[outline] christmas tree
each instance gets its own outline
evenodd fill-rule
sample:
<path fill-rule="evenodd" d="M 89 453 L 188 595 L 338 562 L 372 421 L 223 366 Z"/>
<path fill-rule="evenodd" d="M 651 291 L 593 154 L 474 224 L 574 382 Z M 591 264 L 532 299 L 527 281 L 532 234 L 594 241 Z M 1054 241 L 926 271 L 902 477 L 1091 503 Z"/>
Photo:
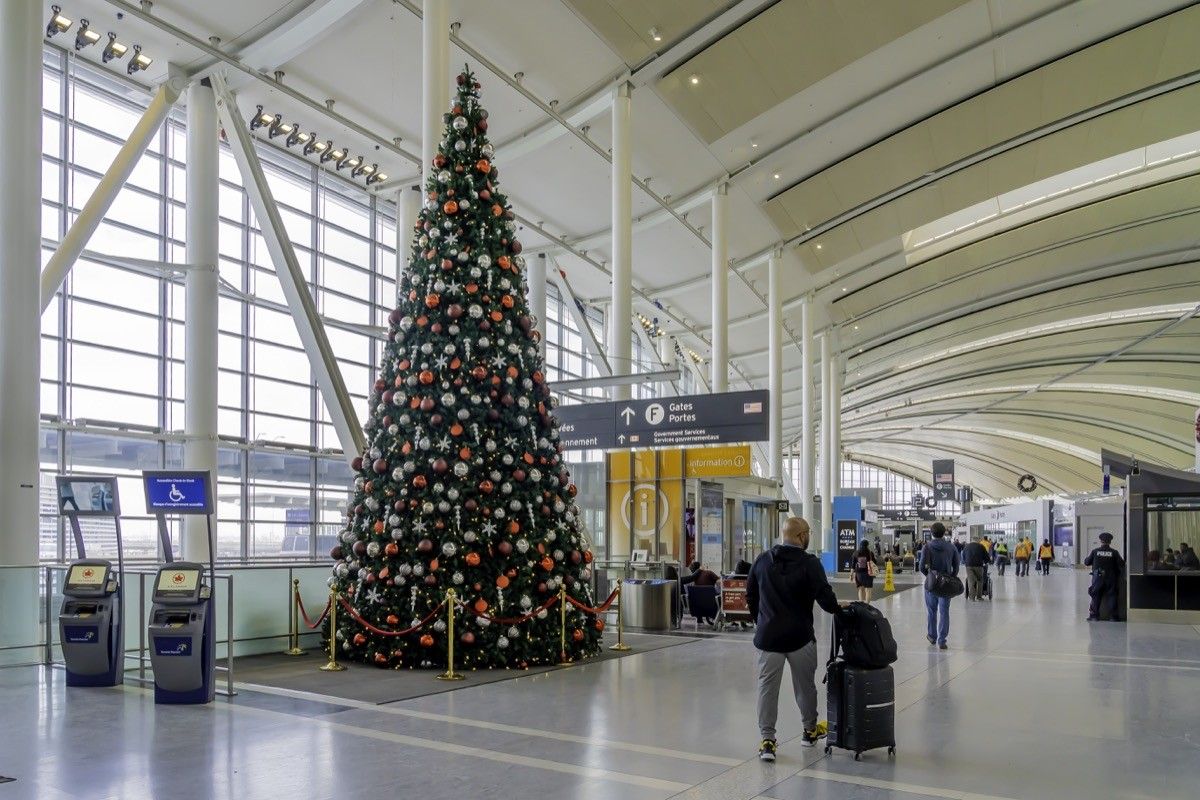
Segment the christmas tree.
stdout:
<path fill-rule="evenodd" d="M 335 635 L 342 656 L 387 668 L 446 665 L 448 638 L 443 602 L 452 587 L 461 603 L 455 629 L 455 667 L 521 667 L 558 662 L 561 657 L 559 587 L 577 603 L 566 603 L 566 657 L 573 659 L 597 653 L 604 622 L 576 605 L 590 606 L 590 553 L 561 451 L 535 325 L 528 308 L 524 263 L 513 214 L 498 185 L 493 146 L 487 141 L 488 113 L 479 104 L 478 85 L 469 70 L 457 76 L 458 92 L 426 184 L 426 201 L 415 226 L 409 268 L 401 278 L 379 377 L 371 394 L 367 452 L 354 459 L 356 478 L 346 526 L 331 554 L 335 561 L 331 583 L 349 608 L 340 610 Z"/>

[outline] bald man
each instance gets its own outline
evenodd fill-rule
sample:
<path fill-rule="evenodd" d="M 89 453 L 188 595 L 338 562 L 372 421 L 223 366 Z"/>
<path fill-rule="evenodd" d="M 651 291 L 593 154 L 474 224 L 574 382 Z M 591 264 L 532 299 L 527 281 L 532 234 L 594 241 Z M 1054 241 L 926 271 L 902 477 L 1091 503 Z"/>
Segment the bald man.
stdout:
<path fill-rule="evenodd" d="M 758 651 L 758 721 L 761 738 L 759 754 L 761 760 L 772 763 L 776 757 L 776 724 L 778 713 L 778 698 L 785 661 L 790 668 L 794 693 L 805 725 L 800 743 L 811 748 L 823 734 L 818 728 L 815 674 L 818 660 L 813 617 L 813 602 L 830 614 L 838 614 L 840 607 L 819 560 L 807 551 L 811 530 L 804 519 L 793 517 L 784 522 L 780 544 L 759 556 L 751 567 L 747 582 L 747 599 L 751 616 L 756 622 L 754 644 Z"/>

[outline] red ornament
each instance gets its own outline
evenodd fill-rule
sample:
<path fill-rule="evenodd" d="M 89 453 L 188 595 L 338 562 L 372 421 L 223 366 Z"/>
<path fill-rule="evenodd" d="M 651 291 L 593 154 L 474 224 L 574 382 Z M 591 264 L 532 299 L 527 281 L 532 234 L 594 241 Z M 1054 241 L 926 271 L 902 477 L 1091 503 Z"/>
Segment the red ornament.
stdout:
<path fill-rule="evenodd" d="M 388 463 L 384 458 L 379 458 L 373 462 L 372 467 L 375 473 L 382 474 L 386 472 L 388 468 Z"/>
<path fill-rule="evenodd" d="M 494 487 L 493 482 L 487 479 L 485 479 L 479 482 L 478 488 L 481 492 L 485 494 L 491 493 Z"/>
<path fill-rule="evenodd" d="M 427 648 L 431 647 L 434 643 L 434 637 L 430 634 L 425 634 L 420 637 L 419 642 L 421 646 Z"/>
<path fill-rule="evenodd" d="M 512 475 L 514 479 L 518 482 L 522 482 L 526 479 L 526 474 L 524 470 L 518 468 L 513 471 Z"/>
<path fill-rule="evenodd" d="M 510 582 L 509 578 L 505 575 L 501 574 L 496 579 L 496 586 L 501 589 L 507 588 L 509 586 Z"/>
<path fill-rule="evenodd" d="M 399 551 L 398 545 L 394 542 L 390 542 L 384 547 L 385 555 L 389 557 L 393 557 L 397 555 Z"/>
<path fill-rule="evenodd" d="M 361 633 L 356 633 L 353 638 L 353 644 L 357 646 L 361 646 L 365 644 L 367 640 L 365 635 Z"/>
<path fill-rule="evenodd" d="M 494 217 L 500 217 L 503 213 L 503 208 L 497 203 L 492 206 L 491 210 Z"/>
<path fill-rule="evenodd" d="M 361 471 L 363 467 L 363 458 L 360 456 L 358 456 L 353 459 L 352 464 L 352 469 L 356 471 Z"/>
<path fill-rule="evenodd" d="M 425 305 L 429 308 L 436 308 L 440 302 L 440 296 L 436 293 L 428 293 L 425 298 Z"/>
<path fill-rule="evenodd" d="M 460 640 L 463 644 L 468 645 L 473 645 L 475 642 L 475 636 L 473 632 L 467 631 L 461 635 Z"/>
<path fill-rule="evenodd" d="M 574 642 L 579 642 L 583 641 L 584 637 L 584 632 L 580 629 L 575 629 L 572 633 L 572 638 Z"/>
<path fill-rule="evenodd" d="M 540 565 L 544 571 L 551 571 L 554 566 L 554 560 L 550 556 L 546 556 L 541 560 Z"/>
<path fill-rule="evenodd" d="M 482 381 L 487 377 L 487 369 L 481 365 L 478 365 L 471 370 L 471 375 L 474 379 Z"/>
<path fill-rule="evenodd" d="M 438 474 L 445 474 L 448 469 L 448 465 L 444 458 L 440 458 L 435 459 L 432 465 L 434 472 Z"/>
<path fill-rule="evenodd" d="M 451 304 L 447 309 L 448 316 L 452 319 L 457 319 L 461 317 L 463 313 L 463 309 L 461 305 L 457 304 Z"/>
<path fill-rule="evenodd" d="M 447 200 L 443 205 L 443 210 L 447 215 L 454 214 L 458 211 L 458 205 L 456 201 L 452 200 Z"/>
<path fill-rule="evenodd" d="M 491 166 L 488 160 L 484 159 L 480 159 L 475 165 L 475 169 L 480 172 L 486 174 L 491 171 Z"/>
<path fill-rule="evenodd" d="M 476 552 L 469 552 L 465 557 L 465 561 L 467 565 L 473 567 L 478 566 L 481 560 L 480 555 Z"/>
<path fill-rule="evenodd" d="M 433 372 L 429 370 L 424 370 L 419 373 L 418 378 L 421 384 L 428 385 L 432 384 L 435 378 Z"/>
<path fill-rule="evenodd" d="M 603 631 L 605 627 L 605 623 L 603 619 L 597 618 L 594 622 L 595 627 L 597 631 Z"/>
<path fill-rule="evenodd" d="M 477 614 L 482 614 L 487 611 L 488 605 L 487 601 L 482 598 L 478 598 L 474 604 L 474 608 Z"/>
<path fill-rule="evenodd" d="M 415 488 L 420 489 L 424 489 L 427 485 L 427 479 L 422 475 L 415 475 L 412 480 L 412 484 Z"/>
<path fill-rule="evenodd" d="M 430 397 L 420 399 L 419 406 L 421 410 L 427 412 L 432 411 L 435 406 L 434 400 Z"/>
<path fill-rule="evenodd" d="M 497 545 L 497 550 L 501 555 L 506 556 L 510 555 L 513 551 L 513 547 L 512 543 L 506 540 L 502 540 Z"/>

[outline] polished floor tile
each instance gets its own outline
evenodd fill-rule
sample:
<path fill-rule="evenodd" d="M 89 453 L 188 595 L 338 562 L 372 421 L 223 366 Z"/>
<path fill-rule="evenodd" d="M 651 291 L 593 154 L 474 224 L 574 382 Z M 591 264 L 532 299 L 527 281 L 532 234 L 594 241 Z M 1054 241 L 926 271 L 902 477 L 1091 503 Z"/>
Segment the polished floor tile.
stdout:
<path fill-rule="evenodd" d="M 781 758 L 774 766 L 757 762 L 753 634 L 735 630 L 626 658 L 380 705 L 301 692 L 247 692 L 207 707 L 156 707 L 144 688 L 66 689 L 61 671 L 29 667 L 0 669 L 0 774 L 17 779 L 0 787 L 0 800 L 89 798 L 338 798 L 369 796 L 434 800 L 483 796 L 652 800 L 676 797 L 692 800 L 924 800 L 931 797 L 966 800 L 1196 798 L 1200 789 L 1200 634 L 1194 626 L 1086 624 L 1085 575 L 1063 571 L 1048 577 L 997 578 L 994 602 L 952 604 L 950 651 L 930 649 L 924 641 L 924 605 L 919 589 L 878 601 L 891 620 L 902 651 L 896 664 L 898 756 L 872 751 L 857 763 L 848 753 L 799 747 L 800 716 L 785 692 L 780 715 Z M 823 653 L 828 648 L 829 619 L 820 614 L 817 634 Z"/>

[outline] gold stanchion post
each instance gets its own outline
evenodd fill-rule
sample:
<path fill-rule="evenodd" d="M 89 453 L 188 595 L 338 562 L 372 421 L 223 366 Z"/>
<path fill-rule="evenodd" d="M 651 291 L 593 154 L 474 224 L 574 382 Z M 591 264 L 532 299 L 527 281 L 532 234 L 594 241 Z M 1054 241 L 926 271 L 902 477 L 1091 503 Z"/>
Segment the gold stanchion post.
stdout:
<path fill-rule="evenodd" d="M 618 642 L 609 648 L 612 651 L 623 652 L 631 650 L 631 646 L 623 642 L 623 604 L 622 599 L 623 587 L 623 583 L 619 582 L 617 588 L 617 604 Z"/>
<path fill-rule="evenodd" d="M 299 586 L 300 582 L 298 578 L 294 578 L 292 582 L 292 600 L 290 614 L 289 648 L 283 652 L 285 655 L 294 656 L 299 656 L 304 655 L 304 651 L 299 647 L 299 620 L 300 616 L 299 601 Z"/>
<path fill-rule="evenodd" d="M 337 640 L 336 636 L 337 628 L 337 608 L 338 600 L 336 588 L 331 586 L 329 604 L 329 623 L 330 627 L 328 663 L 318 668 L 322 671 L 333 672 L 346 670 L 345 666 L 337 663 Z"/>
<path fill-rule="evenodd" d="M 573 662 L 568 657 L 566 649 L 566 605 L 567 607 L 565 584 L 560 586 L 559 596 L 560 612 L 560 666 L 571 666 Z"/>
<path fill-rule="evenodd" d="M 455 627 L 454 623 L 455 615 L 456 593 L 454 589 L 450 588 L 446 592 L 448 648 L 448 660 L 447 671 L 440 675 L 436 676 L 438 680 L 449 681 L 460 681 L 466 679 L 463 674 L 455 672 L 454 665 Z"/>

